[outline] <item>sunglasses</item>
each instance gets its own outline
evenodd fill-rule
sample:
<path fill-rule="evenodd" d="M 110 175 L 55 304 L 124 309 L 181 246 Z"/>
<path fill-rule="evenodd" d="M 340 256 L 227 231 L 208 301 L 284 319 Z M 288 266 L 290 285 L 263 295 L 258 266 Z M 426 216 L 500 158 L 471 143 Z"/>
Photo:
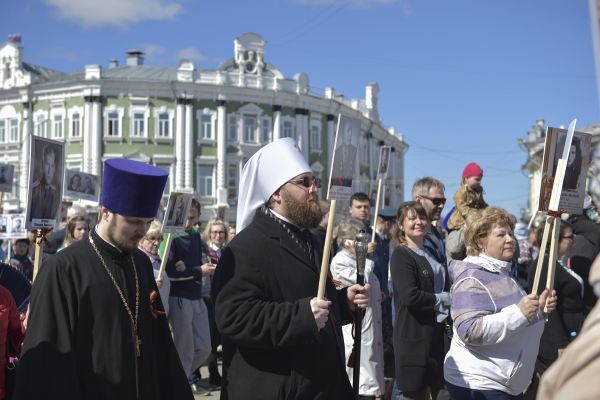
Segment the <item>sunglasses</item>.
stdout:
<path fill-rule="evenodd" d="M 419 196 L 421 197 L 430 200 L 435 206 L 439 206 L 446 203 L 447 199 L 443 197 L 441 198 L 437 198 L 426 196 Z"/>
<path fill-rule="evenodd" d="M 311 188 L 313 184 L 314 183 L 317 188 L 321 188 L 322 186 L 322 180 L 321 178 L 309 177 L 303 177 L 303 178 L 295 180 L 291 180 L 287 183 L 299 184 L 307 188 Z"/>

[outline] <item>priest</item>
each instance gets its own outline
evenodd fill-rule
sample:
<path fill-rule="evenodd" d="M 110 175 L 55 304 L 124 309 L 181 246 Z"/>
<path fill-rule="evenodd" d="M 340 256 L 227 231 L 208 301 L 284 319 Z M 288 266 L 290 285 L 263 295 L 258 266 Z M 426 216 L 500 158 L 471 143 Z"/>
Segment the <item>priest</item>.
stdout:
<path fill-rule="evenodd" d="M 112 159 L 105 161 L 101 214 L 97 227 L 85 238 L 51 257 L 40 269 L 32 290 L 28 330 L 21 358 L 14 398 L 21 400 L 42 399 L 128 399 L 177 400 L 194 398 L 173 343 L 149 259 L 136 247 L 146 233 L 157 212 L 168 174 L 160 169 L 143 163 L 122 159 Z"/>

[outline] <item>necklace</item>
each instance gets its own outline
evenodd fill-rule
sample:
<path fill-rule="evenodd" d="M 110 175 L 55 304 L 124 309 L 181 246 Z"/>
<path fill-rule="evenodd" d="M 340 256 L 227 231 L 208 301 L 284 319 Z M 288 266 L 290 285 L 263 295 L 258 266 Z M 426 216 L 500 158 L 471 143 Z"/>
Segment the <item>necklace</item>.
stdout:
<path fill-rule="evenodd" d="M 88 235 L 91 244 L 96 253 L 99 258 L 112 281 L 116 289 L 119 294 L 132 322 L 135 337 L 136 353 L 139 358 L 141 354 L 140 347 L 142 343 L 138 336 L 137 330 L 138 324 L 138 316 L 139 294 L 139 285 L 137 271 L 135 263 L 132 254 L 130 256 L 133 266 L 135 278 L 136 286 L 135 315 L 134 317 L 128 304 L 119 285 L 116 281 L 113 275 L 108 268 L 103 258 L 100 253 L 96 247 L 91 235 Z"/>

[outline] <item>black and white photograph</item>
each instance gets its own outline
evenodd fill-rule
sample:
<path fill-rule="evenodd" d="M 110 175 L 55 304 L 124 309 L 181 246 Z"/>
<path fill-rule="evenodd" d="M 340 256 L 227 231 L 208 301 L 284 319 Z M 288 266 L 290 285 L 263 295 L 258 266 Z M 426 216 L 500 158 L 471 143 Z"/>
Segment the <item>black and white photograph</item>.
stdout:
<path fill-rule="evenodd" d="M 8 223 L 8 229 L 9 233 L 8 237 L 13 238 L 22 238 L 26 237 L 25 220 L 25 214 L 9 214 Z"/>
<path fill-rule="evenodd" d="M 99 188 L 99 177 L 97 176 L 74 170 L 65 170 L 65 185 L 64 189 L 65 197 L 99 202 L 100 189 Z"/>
<path fill-rule="evenodd" d="M 578 215 L 582 214 L 585 195 L 585 187 L 587 171 L 589 166 L 589 155 L 591 147 L 591 134 L 575 131 L 573 135 L 566 160 L 566 168 L 562 188 L 559 208 L 567 210 L 569 214 Z M 568 133 L 566 129 L 553 128 L 549 127 L 547 132 L 542 171 L 542 179 L 540 193 L 540 210 L 547 211 L 558 164 L 558 160 L 562 158 Z"/>
<path fill-rule="evenodd" d="M 193 194 L 176 192 L 170 194 L 166 212 L 164 216 L 163 229 L 162 233 L 179 233 L 184 232 L 187 218 L 191 206 L 191 202 L 193 198 Z"/>
<path fill-rule="evenodd" d="M 13 182 L 14 166 L 9 164 L 0 164 L 0 192 L 12 192 L 13 187 L 12 182 Z"/>
<path fill-rule="evenodd" d="M 62 183 L 64 160 L 64 144 L 60 142 L 36 136 L 31 136 L 31 164 L 29 180 L 29 187 L 28 204 L 26 216 L 26 229 L 53 228 L 59 221 L 62 202 Z"/>
<path fill-rule="evenodd" d="M 391 146 L 380 146 L 380 152 L 379 163 L 378 168 L 377 179 L 381 179 L 385 180 L 387 177 L 389 169 L 389 165 L 391 150 Z"/>
<path fill-rule="evenodd" d="M 1 215 L 0 216 L 0 239 L 4 239 L 10 237 L 9 226 L 9 222 L 8 224 L 9 219 L 9 215 L 7 214 L 3 214 Z"/>
<path fill-rule="evenodd" d="M 343 200 L 349 200 L 352 189 L 352 183 L 357 155 L 357 149 L 361 125 L 361 120 L 341 115 L 339 117 L 337 130 L 334 147 L 334 151 L 330 176 L 328 199 Z"/>

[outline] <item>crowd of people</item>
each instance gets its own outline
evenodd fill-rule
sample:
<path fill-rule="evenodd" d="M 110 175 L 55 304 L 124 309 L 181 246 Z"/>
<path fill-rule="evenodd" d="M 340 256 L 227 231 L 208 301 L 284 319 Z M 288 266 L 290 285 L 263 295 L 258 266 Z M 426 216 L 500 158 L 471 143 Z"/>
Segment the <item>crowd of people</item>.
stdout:
<path fill-rule="evenodd" d="M 4 376 L 8 337 L 21 348 L 19 376 L 39 376 L 36 386 L 17 378 L 14 394 L 15 399 L 57 398 L 78 399 L 192 399 L 194 395 L 208 395 L 213 387 L 221 388 L 221 399 L 349 399 L 424 400 L 535 399 L 560 390 L 581 373 L 591 375 L 600 366 L 594 353 L 585 355 L 590 338 L 597 330 L 598 309 L 593 309 L 600 289 L 600 263 L 592 264 L 600 249 L 600 226 L 587 214 L 561 219 L 556 265 L 548 266 L 550 246 L 539 250 L 544 224 L 532 232 L 507 211 L 485 203 L 481 167 L 473 162 L 464 168 L 461 184 L 454 197 L 456 205 L 442 221 L 446 200 L 444 183 L 430 176 L 415 181 L 409 201 L 372 213 L 368 194 L 353 192 L 343 216 L 333 227 L 328 225 L 332 204 L 316 197 L 322 181 L 316 177 L 293 139 L 285 138 L 262 147 L 246 164 L 241 175 L 236 224 L 212 217 L 203 228 L 198 221 L 203 210 L 194 198 L 182 233 L 163 235 L 159 209 L 167 174 L 161 169 L 130 160 L 106 160 L 99 222 L 90 230 L 85 208 L 69 207 L 66 225 L 50 235 L 32 291 L 29 312 L 19 317 L 14 303 L 0 286 L 0 342 L 0 399 L 7 395 Z M 33 281 L 32 245 L 33 237 L 15 241 L 7 261 Z M 356 235 L 363 230 L 369 235 L 363 285 L 357 284 Z M 536 272 L 544 283 L 551 266 L 555 272 L 554 286 L 531 293 Z M 329 266 L 323 299 L 317 296 L 321 264 Z M 361 329 L 360 360 L 356 362 L 355 330 Z M 351 387 L 355 367 L 361 371 L 358 387 Z M 566 398 L 588 399 L 573 389 Z M 210 375 L 202 377 L 198 369 L 205 364 Z M 357 326 L 357 312 L 362 314 L 362 326 Z M 331 256 L 322 263 L 326 246 Z M 585 206 L 597 202 L 590 196 Z"/>

